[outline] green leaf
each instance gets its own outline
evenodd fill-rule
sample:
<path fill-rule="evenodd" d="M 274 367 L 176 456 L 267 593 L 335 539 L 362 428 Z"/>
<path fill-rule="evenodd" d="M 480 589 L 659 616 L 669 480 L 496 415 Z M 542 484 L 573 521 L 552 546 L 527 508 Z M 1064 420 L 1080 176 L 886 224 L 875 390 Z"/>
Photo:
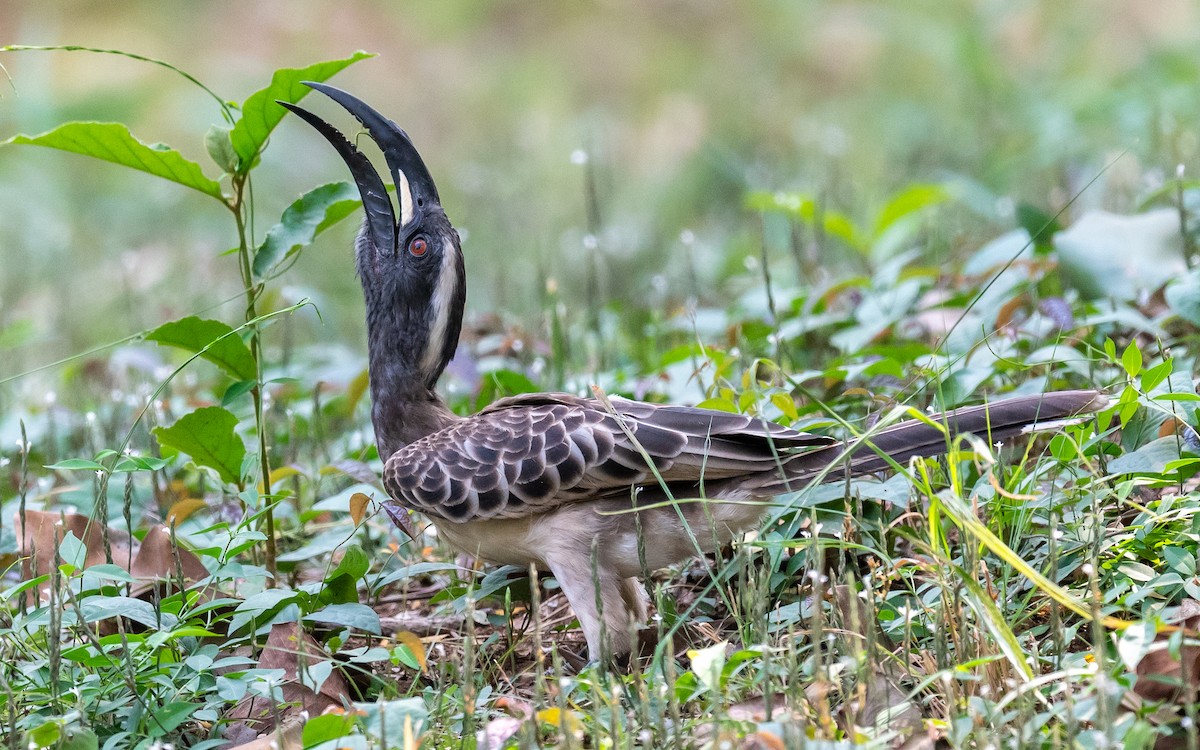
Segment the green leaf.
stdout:
<path fill-rule="evenodd" d="M 154 429 L 154 434 L 162 446 L 190 455 L 197 464 L 215 469 L 223 480 L 232 484 L 241 484 L 240 472 L 243 460 L 247 452 L 243 441 L 236 433 L 237 417 L 223 408 L 214 406 L 199 409 L 183 417 L 170 427 L 158 427 Z"/>
<path fill-rule="evenodd" d="M 132 583 L 136 581 L 136 578 L 126 570 L 114 564 L 98 564 L 90 567 L 85 570 L 88 575 L 107 580 L 114 580 Z"/>
<path fill-rule="evenodd" d="M 82 568 L 86 561 L 87 549 L 83 542 L 77 538 L 73 532 L 69 531 L 62 537 L 59 546 L 58 555 L 61 560 L 61 566 L 69 574 Z"/>
<path fill-rule="evenodd" d="M 1180 440 L 1173 435 L 1154 440 L 1131 452 L 1110 461 L 1108 468 L 1111 474 L 1142 474 L 1163 475 L 1167 463 L 1180 458 Z"/>
<path fill-rule="evenodd" d="M 57 721 L 49 720 L 27 733 L 31 744 L 30 745 L 35 747 L 46 748 L 51 746 L 58 742 L 61 736 L 61 727 Z"/>
<path fill-rule="evenodd" d="M 1064 282 L 1078 290 L 1085 300 L 1114 298 L 1118 301 L 1134 301 L 1143 293 L 1157 289 L 1172 280 L 1184 276 L 1187 272 L 1182 238 L 1179 229 L 1179 215 L 1176 209 L 1159 209 L 1143 214 L 1125 216 L 1096 211 L 1083 214 L 1070 227 L 1055 234 L 1052 240 L 1059 259 L 1059 272 Z"/>
<path fill-rule="evenodd" d="M 369 606 L 357 603 L 341 603 L 330 605 L 305 617 L 305 621 L 313 621 L 333 624 L 353 628 L 374 634 L 381 634 L 381 624 L 378 614 Z"/>
<path fill-rule="evenodd" d="M 1173 359 L 1169 358 L 1163 362 L 1142 372 L 1141 384 L 1144 391 L 1148 393 L 1160 384 L 1172 373 L 1173 367 Z"/>
<path fill-rule="evenodd" d="M 156 458 L 152 457 L 130 456 L 121 456 L 113 467 L 112 472 L 158 471 L 170 463 L 167 459 Z"/>
<path fill-rule="evenodd" d="M 239 380 L 257 380 L 257 368 L 251 351 L 231 327 L 220 321 L 203 319 L 193 316 L 163 324 L 146 335 L 146 340 L 177 347 L 196 353 L 217 365 Z"/>
<path fill-rule="evenodd" d="M 250 392 L 256 386 L 257 381 L 252 379 L 235 381 L 226 389 L 222 396 L 221 402 L 221 406 L 227 406 L 235 401 L 243 395 Z"/>
<path fill-rule="evenodd" d="M 350 545 L 338 565 L 325 579 L 325 586 L 321 592 L 321 600 L 329 604 L 358 603 L 357 583 L 369 572 L 370 559 L 358 544 Z"/>
<path fill-rule="evenodd" d="M 230 134 L 233 147 L 240 161 L 238 171 L 243 174 L 250 169 L 270 134 L 287 112 L 276 100 L 297 103 L 312 90 L 301 81 L 324 81 L 350 65 L 375 55 L 359 51 L 347 58 L 321 62 L 299 69 L 286 68 L 275 71 L 269 86 L 250 95 L 242 106 L 242 116 L 233 128 Z"/>
<path fill-rule="evenodd" d="M 1039 255 L 1045 255 L 1053 249 L 1052 237 L 1063 228 L 1056 217 L 1029 203 L 1019 203 L 1016 212 L 1017 223 L 1028 232 L 1034 243 Z"/>
<path fill-rule="evenodd" d="M 354 716 L 346 713 L 338 714 L 332 713 L 312 717 L 305 724 L 302 731 L 302 745 L 307 748 L 352 734 L 356 723 Z"/>
<path fill-rule="evenodd" d="M 78 470 L 101 471 L 107 471 L 106 467 L 95 461 L 77 458 L 71 458 L 53 464 L 47 465 L 44 468 L 52 470 Z"/>
<path fill-rule="evenodd" d="M 370 560 L 359 544 L 352 544 L 347 549 L 342 559 L 334 571 L 330 574 L 329 579 L 342 575 L 348 576 L 355 580 L 363 578 L 369 570 Z"/>
<path fill-rule="evenodd" d="M 58 746 L 58 750 L 96 750 L 99 746 L 98 738 L 96 734 L 92 729 L 85 727 L 72 726 L 66 729 L 66 736 L 62 738 Z"/>
<path fill-rule="evenodd" d="M 1143 362 L 1142 355 L 1136 341 L 1131 341 L 1122 354 L 1121 361 L 1123 369 L 1127 372 L 1130 377 L 1136 377 L 1142 369 Z"/>
<path fill-rule="evenodd" d="M 1164 292 L 1165 300 L 1169 308 L 1178 316 L 1194 325 L 1200 325 L 1200 274 L 1193 271 L 1179 277 L 1167 285 Z"/>
<path fill-rule="evenodd" d="M 21 144 L 42 146 L 85 155 L 140 170 L 202 192 L 224 202 L 220 184 L 204 175 L 199 165 L 185 158 L 178 152 L 162 144 L 149 145 L 136 139 L 123 123 L 69 122 L 37 136 L 17 134 L 3 144 Z"/>
<path fill-rule="evenodd" d="M 289 206 L 282 214 L 281 221 L 269 230 L 254 256 L 253 269 L 255 276 L 261 277 L 267 274 L 277 262 L 292 255 L 312 242 L 317 235 L 355 211 L 362 204 L 357 190 L 350 182 L 338 182 L 320 186 L 304 194 Z"/>
<path fill-rule="evenodd" d="M 85 622 L 90 623 L 117 617 L 123 617 L 155 630 L 162 625 L 162 621 L 150 603 L 139 599 L 123 596 L 92 596 L 83 599 L 80 605 L 80 612 Z"/>
<path fill-rule="evenodd" d="M 204 704 L 175 701 L 154 709 L 153 719 L 148 722 L 151 737 L 157 737 L 164 736 L 175 730 L 197 710 Z"/>
<path fill-rule="evenodd" d="M 943 186 L 934 184 L 913 184 L 894 195 L 879 214 L 876 222 L 875 233 L 878 236 L 900 219 L 944 202 L 951 196 Z"/>
<path fill-rule="evenodd" d="M 212 125 L 205 136 L 205 146 L 208 153 L 213 162 L 228 174 L 235 173 L 238 165 L 238 156 L 234 150 L 230 134 L 231 128 L 221 125 Z"/>

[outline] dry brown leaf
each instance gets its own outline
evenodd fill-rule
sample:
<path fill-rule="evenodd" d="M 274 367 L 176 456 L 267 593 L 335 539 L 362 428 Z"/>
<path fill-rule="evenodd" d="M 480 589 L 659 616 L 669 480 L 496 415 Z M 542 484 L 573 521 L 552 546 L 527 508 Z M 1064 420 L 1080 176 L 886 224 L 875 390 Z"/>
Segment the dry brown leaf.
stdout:
<path fill-rule="evenodd" d="M 1012 298 L 1002 305 L 997 314 L 994 324 L 995 330 L 1001 330 L 1007 328 L 1012 325 L 1015 319 L 1017 311 L 1021 309 L 1029 303 L 1025 294 L 1020 294 Z"/>
<path fill-rule="evenodd" d="M 313 665 L 331 658 L 313 638 L 299 628 L 296 622 L 277 624 L 273 626 L 257 666 L 261 669 L 283 669 L 285 676 L 279 687 L 282 701 L 274 707 L 265 698 L 258 696 L 245 698 L 226 714 L 226 718 L 233 720 L 232 731 L 239 732 L 248 727 L 257 734 L 270 733 L 279 720 L 281 728 L 290 717 L 295 717 L 304 711 L 309 716 L 318 716 L 330 708 L 346 705 L 350 700 L 347 682 L 340 672 L 334 669 L 316 693 L 300 679 L 300 667 Z"/>
<path fill-rule="evenodd" d="M 141 597 L 164 581 L 176 581 L 181 571 L 185 586 L 208 577 L 208 571 L 194 553 L 174 544 L 169 529 L 163 526 L 155 526 L 150 529 L 131 555 L 131 539 L 127 533 L 113 529 L 108 530 L 113 563 L 125 569 L 139 580 L 130 589 L 130 596 Z M 24 528 L 18 513 L 16 523 L 23 562 L 24 581 L 48 573 L 53 569 L 59 544 L 68 530 L 81 540 L 86 548 L 84 568 L 107 563 L 103 541 L 103 529 L 89 517 L 81 514 L 26 510 Z M 49 583 L 37 590 L 38 602 L 49 601 Z"/>
<path fill-rule="evenodd" d="M 1174 436 L 1181 427 L 1187 427 L 1174 417 L 1168 417 L 1160 426 L 1158 433 L 1159 438 Z"/>
<path fill-rule="evenodd" d="M 413 654 L 419 665 L 422 673 L 427 673 L 427 664 L 425 646 L 417 635 L 409 631 L 399 631 L 392 636 L 394 640 L 408 648 Z"/>
<path fill-rule="evenodd" d="M 278 728 L 273 731 L 263 733 L 246 742 L 240 742 L 228 733 L 225 737 L 232 742 L 228 747 L 236 747 L 242 750 L 303 750 L 302 732 L 305 721 L 304 717 L 299 715 L 292 715 L 281 722 Z"/>
<path fill-rule="evenodd" d="M 168 511 L 166 521 L 168 526 L 176 526 L 188 518 L 197 511 L 208 507 L 206 501 L 200 498 L 185 498 L 174 503 Z"/>
<path fill-rule="evenodd" d="M 1195 638 L 1188 638 L 1180 649 L 1179 660 L 1174 657 L 1167 646 L 1171 633 L 1163 632 L 1156 635 L 1154 647 L 1139 662 L 1136 669 L 1137 677 L 1133 691 L 1143 699 L 1158 702 L 1185 703 L 1195 702 L 1200 691 L 1200 646 L 1187 644 Z M 1200 628 L 1200 602 L 1189 599 L 1182 602 L 1178 614 L 1182 619 L 1177 625 L 1193 632 Z"/>
<path fill-rule="evenodd" d="M 923 722 L 919 707 L 908 697 L 908 693 L 900 684 L 902 676 L 890 660 L 869 658 L 869 662 L 878 664 L 876 670 L 863 676 L 859 686 L 861 690 L 861 704 L 850 718 L 859 726 L 872 728 L 886 726 L 899 730 L 904 736 L 911 738 L 923 734 Z M 847 633 L 863 633 L 867 627 L 875 627 L 874 637 L 866 640 L 850 637 L 845 640 L 849 650 L 860 652 L 869 640 L 878 646 L 889 642 L 886 636 L 874 626 L 864 603 L 851 585 L 836 585 L 834 589 L 834 610 L 841 625 Z"/>
<path fill-rule="evenodd" d="M 785 750 L 785 744 L 782 738 L 775 734 L 767 731 L 760 730 L 746 736 L 742 741 L 740 745 L 740 750 Z"/>
<path fill-rule="evenodd" d="M 369 369 L 363 369 L 350 383 L 347 388 L 346 395 L 347 414 L 352 414 L 360 400 L 366 391 L 369 384 Z"/>
<path fill-rule="evenodd" d="M 349 501 L 349 507 L 350 513 L 353 523 L 357 526 L 361 524 L 371 500 L 371 498 L 364 493 L 359 492 L 353 494 Z"/>
<path fill-rule="evenodd" d="M 177 578 L 177 573 L 181 571 L 185 583 L 192 583 L 207 578 L 209 573 L 197 556 L 189 550 L 180 547 L 173 541 L 170 529 L 160 524 L 150 528 L 145 535 L 130 567 L 130 574 L 149 583 Z"/>
<path fill-rule="evenodd" d="M 70 532 L 84 543 L 87 552 L 83 567 L 106 563 L 106 558 L 101 527 L 89 517 L 82 514 L 32 510 L 25 510 L 23 526 L 20 512 L 15 515 L 15 528 L 19 543 L 19 554 L 23 557 L 22 568 L 23 581 L 49 573 L 54 569 L 59 546 L 66 533 Z M 129 535 L 115 530 L 109 530 L 109 538 L 114 563 L 123 564 L 129 560 Z M 48 584 L 36 590 L 40 601 L 49 601 Z"/>

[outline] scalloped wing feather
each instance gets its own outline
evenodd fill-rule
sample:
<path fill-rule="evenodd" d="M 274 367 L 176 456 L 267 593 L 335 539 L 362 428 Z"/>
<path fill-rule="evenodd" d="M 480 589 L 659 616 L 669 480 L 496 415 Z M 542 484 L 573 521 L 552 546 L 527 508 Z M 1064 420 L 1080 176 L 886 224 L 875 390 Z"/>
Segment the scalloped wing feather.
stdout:
<path fill-rule="evenodd" d="M 629 493 L 631 487 L 658 484 L 642 453 L 648 456 L 664 481 L 674 484 L 691 484 L 765 472 L 779 466 L 783 457 L 830 444 L 829 438 L 800 432 L 748 416 L 688 407 L 663 406 L 612 398 L 616 414 L 608 413 L 599 402 L 565 394 L 535 394 L 502 399 L 486 409 L 394 452 L 385 465 L 384 482 L 388 493 L 403 505 L 455 522 L 499 518 L 521 518 L 553 510 L 561 505 Z"/>

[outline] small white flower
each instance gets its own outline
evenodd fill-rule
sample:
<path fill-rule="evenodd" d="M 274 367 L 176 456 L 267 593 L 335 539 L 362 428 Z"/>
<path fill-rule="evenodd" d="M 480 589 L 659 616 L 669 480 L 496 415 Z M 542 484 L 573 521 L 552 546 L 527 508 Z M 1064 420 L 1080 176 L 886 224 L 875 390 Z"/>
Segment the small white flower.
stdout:
<path fill-rule="evenodd" d="M 580 165 L 586 164 L 589 160 L 589 155 L 584 149 L 575 149 L 571 154 L 570 158 L 571 164 Z"/>

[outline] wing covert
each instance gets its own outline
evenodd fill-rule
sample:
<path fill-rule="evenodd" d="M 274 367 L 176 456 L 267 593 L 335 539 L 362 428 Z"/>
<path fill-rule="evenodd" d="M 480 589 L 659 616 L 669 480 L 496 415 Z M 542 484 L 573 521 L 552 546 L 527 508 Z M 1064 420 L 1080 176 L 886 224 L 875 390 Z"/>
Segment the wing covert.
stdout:
<path fill-rule="evenodd" d="M 549 511 L 562 504 L 628 493 L 631 486 L 657 482 L 640 450 L 645 450 L 666 482 L 685 485 L 772 470 L 783 455 L 828 444 L 829 438 L 800 432 L 748 416 L 687 407 L 663 406 L 612 398 L 617 415 L 610 414 L 596 401 L 563 394 L 536 394 L 503 399 L 484 410 L 399 449 L 386 461 L 384 486 L 395 501 L 433 516 L 456 522 L 497 518 L 519 518 Z"/>

